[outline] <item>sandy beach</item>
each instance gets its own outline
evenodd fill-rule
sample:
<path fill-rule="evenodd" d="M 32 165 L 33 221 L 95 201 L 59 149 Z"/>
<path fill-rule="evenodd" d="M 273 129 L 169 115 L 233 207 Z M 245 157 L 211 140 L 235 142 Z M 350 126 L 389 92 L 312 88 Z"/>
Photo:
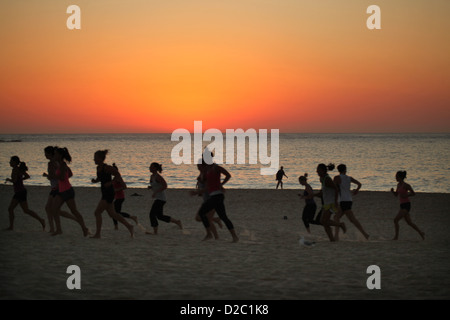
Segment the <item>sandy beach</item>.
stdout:
<path fill-rule="evenodd" d="M 204 227 L 193 219 L 201 203 L 201 198 L 189 196 L 188 190 L 168 189 L 167 194 L 168 200 L 164 209 L 166 214 L 182 221 L 184 229 L 180 230 L 176 225 L 160 222 L 159 235 L 146 235 L 142 228 L 136 227 L 134 240 L 122 224 L 117 232 L 107 213 L 103 214 L 102 239 L 92 239 L 82 236 L 81 229 L 75 222 L 62 218 L 63 235 L 53 237 L 43 231 L 39 223 L 16 207 L 15 231 L 0 231 L 1 254 L 0 299 L 160 299 L 217 300 L 222 299 L 271 300 L 324 299 L 450 299 L 450 218 L 447 207 L 450 200 L 450 194 L 418 193 L 412 200 L 411 218 L 426 234 L 425 242 L 403 219 L 400 224 L 400 240 L 392 241 L 394 230 L 393 220 L 398 210 L 398 201 L 388 192 L 361 192 L 354 199 L 353 207 L 355 214 L 370 236 L 367 242 L 347 218 L 343 219 L 348 229 L 339 242 L 329 243 L 322 226 L 311 226 L 311 235 L 307 234 L 300 217 L 304 204 L 297 195 L 300 190 L 227 190 L 225 203 L 229 217 L 234 224 L 240 241 L 233 244 L 226 228 L 219 229 L 220 239 L 202 242 Z M 148 215 L 152 201 L 149 191 L 145 189 L 127 189 L 123 211 L 136 215 L 144 228 L 151 230 Z M 77 205 L 91 231 L 95 230 L 94 210 L 100 198 L 100 188 L 75 188 Z M 27 187 L 29 207 L 46 219 L 44 208 L 49 191 L 49 187 Z M 1 185 L 0 190 L 0 227 L 4 230 L 8 225 L 8 206 L 13 193 L 12 186 Z M 78 265 L 81 271 L 81 290 L 69 290 L 65 283 L 69 276 L 66 272 L 68 265 Z M 381 289 L 368 290 L 366 283 L 368 276 L 367 267 L 375 264 L 381 269 Z M 317 244 L 313 247 L 306 247 L 299 244 L 300 235 Z M 142 196 L 131 196 L 134 192 Z"/>

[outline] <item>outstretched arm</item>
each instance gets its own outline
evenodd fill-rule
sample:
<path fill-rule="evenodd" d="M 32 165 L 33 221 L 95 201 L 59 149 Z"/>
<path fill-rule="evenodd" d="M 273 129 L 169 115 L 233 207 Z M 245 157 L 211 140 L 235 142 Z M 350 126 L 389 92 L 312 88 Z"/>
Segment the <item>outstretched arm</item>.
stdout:
<path fill-rule="evenodd" d="M 393 189 L 395 188 L 391 188 L 391 192 L 396 198 L 398 196 L 398 192 Z"/>
<path fill-rule="evenodd" d="M 222 186 L 227 183 L 230 179 L 231 178 L 231 174 L 224 168 L 220 166 L 217 166 L 217 170 L 226 177 L 224 179 L 221 183 Z"/>
<path fill-rule="evenodd" d="M 351 177 L 350 180 L 351 178 L 351 182 L 357 185 L 357 189 L 354 190 L 353 193 L 355 195 L 358 193 L 362 185 L 359 181 Z"/>
<path fill-rule="evenodd" d="M 408 196 L 415 196 L 416 194 L 413 189 L 409 184 L 406 184 L 406 188 L 409 192 Z"/>

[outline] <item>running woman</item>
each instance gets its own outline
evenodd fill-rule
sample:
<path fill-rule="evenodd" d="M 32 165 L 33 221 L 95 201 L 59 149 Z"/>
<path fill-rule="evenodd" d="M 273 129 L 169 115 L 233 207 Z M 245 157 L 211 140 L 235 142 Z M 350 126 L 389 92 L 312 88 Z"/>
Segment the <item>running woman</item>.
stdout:
<path fill-rule="evenodd" d="M 336 222 L 339 222 L 341 217 L 345 214 L 348 218 L 363 235 L 367 239 L 369 238 L 369 234 L 367 234 L 360 223 L 356 218 L 352 210 L 352 194 L 357 195 L 362 185 L 360 182 L 346 174 L 347 168 L 345 164 L 340 164 L 337 168 L 340 174 L 334 177 L 334 182 L 339 189 L 340 207 L 341 210 L 336 214 L 335 219 Z M 339 238 L 339 227 L 335 227 L 335 239 L 338 240 Z M 351 191 L 351 183 L 357 184 L 357 188 L 355 190 Z"/>
<path fill-rule="evenodd" d="M 322 163 L 317 166 L 317 174 L 319 175 L 322 186 L 321 191 L 317 195 L 321 195 L 323 199 L 323 205 L 322 210 L 321 223 L 324 227 L 325 231 L 328 236 L 330 241 L 335 241 L 332 232 L 331 226 L 337 226 L 342 228 L 344 233 L 346 232 L 346 227 L 344 223 L 338 223 L 330 219 L 332 213 L 338 213 L 338 189 L 332 179 L 328 174 L 328 170 L 334 170 L 334 164 L 330 164 L 327 166 Z"/>
<path fill-rule="evenodd" d="M 408 224 L 415 230 L 419 233 L 423 240 L 425 239 L 425 233 L 418 228 L 411 220 L 410 213 L 411 207 L 411 203 L 409 197 L 415 196 L 415 192 L 409 184 L 403 181 L 406 179 L 406 171 L 398 171 L 395 176 L 398 183 L 395 192 L 392 187 L 391 190 L 394 196 L 398 197 L 400 204 L 400 209 L 397 215 L 394 220 L 395 230 L 395 235 L 393 240 L 398 240 L 399 232 L 399 222 L 403 217 Z"/>
<path fill-rule="evenodd" d="M 199 175 L 197 178 L 196 190 L 191 192 L 191 195 L 195 195 L 202 196 L 203 200 L 203 203 L 207 201 L 210 197 L 206 187 L 206 165 L 203 159 L 201 163 L 197 164 L 197 167 L 199 171 Z M 214 222 L 218 224 L 221 229 L 222 225 L 220 218 L 214 216 L 215 212 L 213 208 L 211 211 L 206 214 L 209 220 L 211 231 L 215 239 L 219 239 L 216 227 L 215 228 Z M 195 217 L 195 221 L 201 222 L 202 220 L 200 216 L 198 211 Z"/>
<path fill-rule="evenodd" d="M 202 221 L 207 233 L 204 240 L 212 239 L 210 224 L 207 214 L 213 209 L 215 210 L 222 221 L 224 222 L 232 237 L 232 242 L 238 242 L 239 239 L 236 234 L 232 223 L 227 216 L 224 204 L 224 190 L 223 185 L 227 183 L 231 177 L 230 173 L 222 167 L 214 163 L 210 164 L 206 164 L 206 185 L 210 198 L 203 203 L 199 211 L 199 215 Z M 222 182 L 221 180 L 221 175 L 226 176 Z"/>
<path fill-rule="evenodd" d="M 47 201 L 45 208 L 47 215 L 50 228 L 49 233 L 52 234 L 55 232 L 53 213 L 53 203 L 55 198 L 58 193 L 58 179 L 56 176 L 57 162 L 55 159 L 55 151 L 58 147 L 51 146 L 47 146 L 44 150 L 45 157 L 49 160 L 47 168 L 47 172 L 43 172 L 43 177 L 46 177 L 50 182 L 51 190 L 49 195 Z M 58 215 L 77 221 L 77 219 L 69 213 L 64 211 L 60 211 Z M 69 179 L 71 173 L 69 171 Z"/>
<path fill-rule="evenodd" d="M 127 213 L 122 211 L 122 207 L 123 203 L 125 200 L 125 195 L 124 191 L 127 187 L 126 184 L 121 176 L 122 175 L 119 175 L 114 178 L 112 182 L 114 188 L 115 194 L 114 206 L 115 212 L 119 214 L 125 218 L 129 218 L 133 220 L 136 224 L 138 224 L 137 217 L 135 216 L 131 216 L 131 215 Z M 113 218 L 113 222 L 114 224 L 115 230 L 118 230 L 118 221 Z M 117 170 L 118 170 L 117 166 L 113 163 L 113 167 Z"/>
<path fill-rule="evenodd" d="M 56 231 L 51 235 L 57 235 L 62 234 L 62 230 L 60 221 L 61 207 L 65 202 L 75 218 L 74 220 L 77 221 L 82 229 L 83 235 L 86 236 L 89 234 L 89 230 L 86 226 L 83 218 L 77 208 L 75 201 L 75 193 L 69 179 L 72 175 L 72 171 L 67 164 L 71 162 L 72 158 L 67 148 L 56 148 L 54 151 L 56 163 L 55 175 L 58 180 L 58 191 L 52 203 L 52 213 L 56 226 Z"/>
<path fill-rule="evenodd" d="M 91 180 L 92 183 L 101 183 L 101 191 L 102 197 L 95 211 L 96 223 L 96 232 L 93 238 L 101 238 L 102 217 L 102 213 L 106 210 L 110 217 L 120 222 L 126 226 L 132 237 L 134 237 L 134 227 L 129 223 L 119 214 L 114 211 L 113 203 L 115 196 L 114 188 L 112 182 L 112 177 L 120 176 L 119 171 L 112 166 L 106 164 L 105 161 L 108 150 L 97 150 L 94 155 L 94 161 L 97 166 L 97 178 Z"/>
<path fill-rule="evenodd" d="M 163 208 L 166 202 L 166 198 L 165 191 L 167 188 L 167 184 L 164 178 L 160 174 L 162 171 L 162 165 L 158 163 L 154 162 L 149 166 L 149 171 L 151 172 L 149 189 L 151 189 L 153 193 L 151 198 L 155 199 L 152 205 L 149 215 L 151 227 L 153 227 L 154 233 L 157 236 L 158 228 L 158 219 L 167 223 L 171 222 L 178 225 L 181 230 L 182 228 L 181 220 L 177 220 L 169 216 L 163 215 Z M 152 233 L 147 232 L 148 235 Z"/>
<path fill-rule="evenodd" d="M 311 233 L 310 228 L 310 224 L 320 225 L 320 221 L 314 219 L 317 208 L 316 202 L 314 200 L 314 193 L 312 187 L 307 183 L 307 179 L 308 175 L 306 172 L 304 175 L 299 177 L 299 184 L 305 187 L 303 194 L 299 194 L 300 198 L 305 200 L 305 206 L 303 210 L 302 216 L 302 220 L 308 233 Z"/>
<path fill-rule="evenodd" d="M 7 178 L 5 182 L 12 182 L 14 189 L 14 195 L 12 199 L 8 208 L 10 226 L 6 230 L 14 230 L 14 210 L 20 203 L 23 212 L 29 215 L 37 220 L 41 223 L 43 230 L 45 230 L 45 220 L 42 218 L 35 212 L 28 207 L 27 196 L 27 191 L 23 183 L 23 181 L 30 178 L 29 174 L 27 173 L 28 169 L 25 162 L 21 162 L 19 156 L 12 156 L 9 163 L 12 168 L 11 178 Z"/>

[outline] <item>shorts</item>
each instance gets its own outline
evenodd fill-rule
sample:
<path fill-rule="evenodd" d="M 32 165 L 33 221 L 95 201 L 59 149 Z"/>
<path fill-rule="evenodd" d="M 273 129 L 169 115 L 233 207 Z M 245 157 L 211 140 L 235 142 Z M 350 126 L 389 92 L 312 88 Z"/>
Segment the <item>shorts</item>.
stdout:
<path fill-rule="evenodd" d="M 50 194 L 49 195 L 53 197 L 57 197 L 55 196 L 59 194 L 57 193 L 59 193 L 57 189 L 51 189 Z"/>
<path fill-rule="evenodd" d="M 74 199 L 75 195 L 74 189 L 72 188 L 69 189 L 63 192 L 58 192 L 58 195 L 65 201 L 67 201 L 71 199 Z"/>
<path fill-rule="evenodd" d="M 27 200 L 27 191 L 25 188 L 24 190 L 17 192 L 14 193 L 13 199 L 17 200 L 19 203 L 26 202 Z"/>
<path fill-rule="evenodd" d="M 115 196 L 114 188 L 101 188 L 102 196 L 101 200 L 105 200 L 107 203 L 111 204 L 114 202 Z"/>
<path fill-rule="evenodd" d="M 323 211 L 330 211 L 332 213 L 337 213 L 338 211 L 338 209 L 337 209 L 335 204 L 333 203 L 329 204 L 324 204 L 323 207 Z"/>
<path fill-rule="evenodd" d="M 352 201 L 341 201 L 340 203 L 340 207 L 342 211 L 344 211 L 351 210 L 352 208 Z"/>
<path fill-rule="evenodd" d="M 411 203 L 409 202 L 405 203 L 401 203 L 400 205 L 400 209 L 406 210 L 409 213 L 411 209 Z"/>

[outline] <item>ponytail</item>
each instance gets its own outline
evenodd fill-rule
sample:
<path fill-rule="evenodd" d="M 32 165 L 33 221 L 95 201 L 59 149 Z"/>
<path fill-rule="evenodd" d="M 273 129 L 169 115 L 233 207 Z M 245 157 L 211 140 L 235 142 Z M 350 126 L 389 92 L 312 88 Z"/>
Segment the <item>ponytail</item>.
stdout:
<path fill-rule="evenodd" d="M 95 152 L 95 156 L 97 156 L 103 161 L 105 160 L 106 156 L 107 155 L 109 151 L 106 149 L 104 150 L 99 150 Z"/>
<path fill-rule="evenodd" d="M 403 180 L 406 179 L 407 173 L 406 171 L 398 171 L 397 174 L 399 177 L 400 178 Z"/>
<path fill-rule="evenodd" d="M 49 154 L 53 156 L 55 152 L 58 148 L 57 146 L 46 146 L 48 147 L 44 148 L 44 152 Z"/>
<path fill-rule="evenodd" d="M 322 163 L 318 165 L 317 169 L 320 169 L 325 172 L 334 170 L 335 166 L 333 163 L 328 163 L 330 164 L 326 165 Z"/>
<path fill-rule="evenodd" d="M 162 166 L 162 165 L 156 162 L 154 162 L 150 165 L 153 166 L 155 166 L 158 172 L 161 173 L 163 171 Z"/>
<path fill-rule="evenodd" d="M 72 158 L 67 148 L 66 147 L 60 148 L 56 147 L 55 151 L 59 153 L 61 156 L 63 160 L 65 160 L 70 163 L 72 160 Z"/>
<path fill-rule="evenodd" d="M 303 174 L 305 175 L 299 177 L 299 180 L 302 180 L 307 181 L 308 173 Z"/>
<path fill-rule="evenodd" d="M 27 167 L 25 162 L 20 162 L 19 165 L 19 169 L 24 172 L 27 172 L 28 171 L 28 167 Z"/>

